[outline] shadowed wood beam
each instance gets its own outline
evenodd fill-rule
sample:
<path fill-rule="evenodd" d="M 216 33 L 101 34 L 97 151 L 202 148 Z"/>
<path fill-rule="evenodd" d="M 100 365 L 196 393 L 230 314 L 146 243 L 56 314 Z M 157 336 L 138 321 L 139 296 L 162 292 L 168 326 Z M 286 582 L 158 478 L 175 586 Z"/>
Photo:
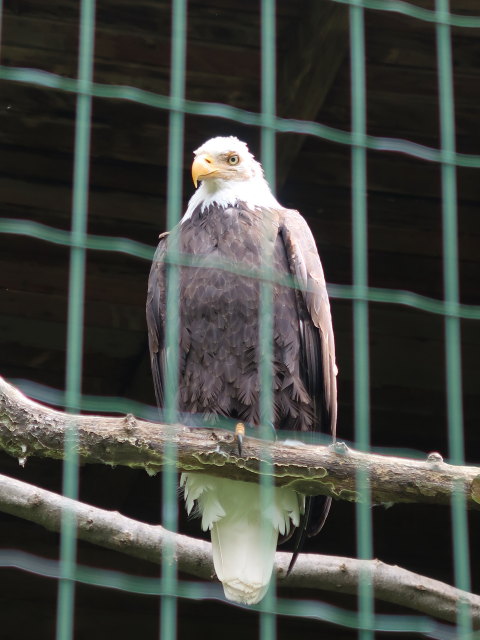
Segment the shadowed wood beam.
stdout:
<path fill-rule="evenodd" d="M 314 120 L 319 112 L 334 81 L 348 48 L 348 13 L 346 7 L 326 0 L 304 0 L 297 28 L 291 36 L 290 43 L 279 61 L 278 72 L 278 92 L 277 96 L 278 114 L 283 117 L 304 120 Z M 299 152 L 306 136 L 298 135 L 282 136 L 278 137 L 277 189 L 283 186 L 291 166 Z"/>

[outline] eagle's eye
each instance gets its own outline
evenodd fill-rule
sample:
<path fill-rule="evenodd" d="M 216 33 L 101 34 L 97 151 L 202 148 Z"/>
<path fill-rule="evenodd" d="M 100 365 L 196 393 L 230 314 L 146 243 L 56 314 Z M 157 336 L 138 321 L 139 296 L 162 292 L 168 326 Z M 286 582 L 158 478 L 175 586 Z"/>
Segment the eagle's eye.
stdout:
<path fill-rule="evenodd" d="M 239 156 L 235 154 L 229 156 L 227 161 L 229 165 L 233 166 L 238 164 L 239 162 Z"/>

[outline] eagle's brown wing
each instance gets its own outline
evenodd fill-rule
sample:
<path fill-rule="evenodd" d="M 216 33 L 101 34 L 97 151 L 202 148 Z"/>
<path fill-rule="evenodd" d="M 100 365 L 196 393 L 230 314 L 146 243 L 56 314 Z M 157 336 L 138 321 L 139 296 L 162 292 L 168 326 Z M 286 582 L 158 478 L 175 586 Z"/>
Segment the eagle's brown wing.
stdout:
<path fill-rule="evenodd" d="M 291 272 L 299 288 L 301 301 L 300 320 L 302 379 L 313 401 L 316 429 L 329 433 L 335 438 L 337 411 L 337 401 L 335 349 L 330 307 L 323 270 L 313 236 L 306 222 L 298 212 L 293 210 L 284 210 L 280 229 L 286 250 Z M 292 567 L 305 535 L 312 536 L 319 532 L 324 523 L 331 505 L 331 498 L 319 497 L 307 498 L 305 514 L 291 566 Z"/>
<path fill-rule="evenodd" d="M 324 273 L 312 233 L 306 222 L 298 212 L 293 210 L 285 210 L 281 222 L 281 233 L 283 237 L 292 274 L 297 282 L 309 316 L 303 328 L 305 350 L 303 355 L 307 366 L 305 374 L 308 387 L 315 390 L 315 399 L 321 409 L 320 416 L 321 428 L 335 435 L 337 412 L 337 399 L 335 349 L 331 314 Z M 319 344 L 320 350 L 311 350 L 312 342 Z"/>
<path fill-rule="evenodd" d="M 146 314 L 150 355 L 154 386 L 158 406 L 163 408 L 164 394 L 165 343 L 164 329 L 165 325 L 166 292 L 165 271 L 164 257 L 166 253 L 168 233 L 162 233 L 160 237 L 158 246 L 155 253 L 149 276 L 146 309 Z"/>

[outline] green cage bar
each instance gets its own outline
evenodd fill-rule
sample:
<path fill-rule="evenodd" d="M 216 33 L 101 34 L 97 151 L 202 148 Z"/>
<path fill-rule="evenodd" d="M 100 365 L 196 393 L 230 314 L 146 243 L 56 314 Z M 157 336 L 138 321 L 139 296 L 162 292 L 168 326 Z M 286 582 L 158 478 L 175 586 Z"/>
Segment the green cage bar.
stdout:
<path fill-rule="evenodd" d="M 261 130 L 261 156 L 265 174 L 273 192 L 275 192 L 275 135 L 274 122 L 276 110 L 276 33 L 275 0 L 262 0 L 261 7 L 261 111 L 263 118 Z M 273 292 L 270 278 L 265 278 L 260 283 L 259 334 L 261 353 L 259 364 L 260 392 L 260 437 L 271 439 L 271 426 L 274 420 L 273 401 L 273 377 L 272 373 L 273 353 Z M 260 640 L 276 640 L 276 593 L 275 576 L 273 572 L 271 583 L 266 595 L 260 605 Z M 262 512 L 266 513 L 274 498 L 273 493 L 274 489 L 273 478 L 269 475 L 270 463 L 266 451 L 261 464 L 260 493 L 260 501 Z M 268 246 L 268 240 L 265 238 L 262 250 L 262 269 L 265 275 L 270 275 L 272 270 L 272 256 Z"/>
<path fill-rule="evenodd" d="M 187 6 L 186 0 L 176 0 L 172 5 L 171 83 L 170 93 L 172 104 L 169 120 L 168 172 L 167 193 L 167 227 L 170 232 L 180 221 L 182 204 L 184 119 L 183 101 L 185 96 L 185 77 Z M 179 306 L 179 284 L 180 280 L 179 267 L 172 261 L 167 263 L 167 290 L 166 345 L 168 356 L 166 361 L 165 418 L 167 423 L 173 424 L 177 420 L 178 398 L 179 342 L 178 310 Z M 162 589 L 160 635 L 161 640 L 174 640 L 177 635 L 177 574 L 174 543 L 172 542 L 164 548 L 162 555 Z M 162 476 L 162 524 L 168 531 L 176 532 L 178 528 L 178 517 L 176 447 L 173 443 L 169 443 L 165 455 L 170 464 L 164 466 Z M 171 234 L 169 238 L 168 258 L 177 256 L 179 252 L 178 234 Z"/>
<path fill-rule="evenodd" d="M 365 139 L 366 135 L 366 84 L 364 28 L 364 11 L 359 2 L 352 2 L 350 9 L 350 33 L 352 116 L 352 176 L 353 284 L 357 296 L 353 303 L 354 357 L 354 390 L 355 420 L 354 427 L 356 447 L 367 452 L 370 446 L 369 356 L 368 305 L 365 295 L 368 287 L 367 218 L 366 193 L 367 184 Z M 360 559 L 367 560 L 373 557 L 373 536 L 371 518 L 371 503 L 368 476 L 364 469 L 359 469 L 357 475 L 357 491 L 360 499 L 356 502 L 356 520 L 357 554 Z M 373 639 L 374 616 L 373 591 L 370 572 L 364 571 L 360 576 L 358 591 L 359 617 L 359 639 L 364 640 Z"/>
<path fill-rule="evenodd" d="M 459 302 L 459 289 L 457 199 L 456 166 L 452 163 L 452 155 L 455 151 L 455 118 L 452 49 L 450 26 L 446 22 L 449 15 L 449 0 L 436 0 L 437 23 L 436 27 L 440 110 L 440 129 L 443 160 L 441 165 L 443 241 L 444 294 L 447 304 L 456 308 Z M 447 399 L 448 436 L 450 457 L 453 464 L 465 464 L 464 448 L 462 386 L 460 321 L 459 317 L 445 316 L 445 344 Z M 466 591 L 471 591 L 467 513 L 464 488 L 461 484 L 454 494 L 452 502 L 452 525 L 455 583 L 457 587 Z M 457 621 L 460 639 L 469 638 L 472 631 L 471 611 L 465 603 L 459 602 Z"/>
<path fill-rule="evenodd" d="M 90 90 L 93 77 L 93 61 L 95 10 L 95 0 L 82 0 L 80 7 L 80 41 L 78 61 L 78 75 L 79 91 L 77 95 L 74 160 L 73 195 L 70 259 L 67 332 L 66 397 L 68 406 L 77 410 L 80 406 L 82 371 L 84 300 L 86 259 L 85 240 L 87 232 L 88 204 L 91 106 L 92 100 Z M 64 510 L 62 516 L 60 547 L 61 578 L 59 582 L 58 592 L 56 640 L 71 640 L 74 636 L 74 615 L 76 548 L 76 522 L 72 511 Z M 78 467 L 79 461 L 76 430 L 72 425 L 65 435 L 62 493 L 69 498 L 78 499 Z"/>

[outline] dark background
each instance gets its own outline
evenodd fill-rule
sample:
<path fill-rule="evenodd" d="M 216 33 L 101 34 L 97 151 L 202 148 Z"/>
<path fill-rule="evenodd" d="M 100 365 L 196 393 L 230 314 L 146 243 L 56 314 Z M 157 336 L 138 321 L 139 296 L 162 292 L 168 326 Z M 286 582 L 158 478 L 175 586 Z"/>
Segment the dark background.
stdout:
<path fill-rule="evenodd" d="M 375 446 L 448 454 L 443 318 L 398 305 L 370 304 L 371 412 L 372 442 Z M 88 231 L 95 234 L 128 237 L 153 246 L 165 227 L 168 112 L 120 100 L 93 99 Z M 74 136 L 75 96 L 59 91 L 0 81 L 0 209 L 3 217 L 33 220 L 60 229 L 70 229 Z M 440 166 L 399 154 L 368 151 L 369 279 L 372 286 L 406 290 L 439 299 L 443 297 Z M 23 236 L 0 235 L 0 374 L 11 380 L 30 380 L 58 389 L 64 389 L 69 251 L 65 248 Z M 147 349 L 144 307 L 149 263 L 118 253 L 88 251 L 86 294 L 83 393 L 118 396 L 154 405 Z M 365 12 L 366 26 L 368 133 L 440 147 L 435 26 L 392 13 L 369 10 Z M 297 2 L 277 2 L 277 103 L 280 116 L 315 120 L 346 131 L 351 127 L 348 10 L 325 0 Z M 311 137 L 278 134 L 277 195 L 282 204 L 301 210 L 314 232 L 329 284 L 349 284 L 352 280 L 350 148 Z M 190 0 L 188 24 L 187 95 L 189 99 L 224 103 L 256 112 L 260 110 L 260 23 L 258 3 L 252 0 Z M 108 84 L 126 84 L 168 96 L 170 85 L 170 2 L 147 0 L 98 0 L 95 45 L 95 81 Z M 76 77 L 79 3 L 72 0 L 7 0 L 4 7 L 1 59 L 3 65 L 38 68 L 69 77 Z M 375 557 L 453 584 L 450 511 L 445 507 L 402 505 L 373 511 Z M 76 604 L 76 637 L 149 638 L 158 636 L 159 605 L 155 598 L 78 585 Z M 34 636 L 40 640 L 54 637 L 57 582 L 20 571 L 3 569 L 0 584 L 1 638 L 16 640 Z M 155 524 L 160 520 L 160 480 L 137 470 L 91 466 L 81 467 L 81 500 Z M 453 43 L 457 149 L 464 153 L 480 153 L 480 42 L 477 29 L 453 29 Z M 480 304 L 479 169 L 458 169 L 460 290 L 462 303 Z M 218 603 L 179 602 L 179 637 L 218 637 L 228 628 L 232 638 L 256 634 L 258 615 Z M 479 377 L 480 337 L 477 321 L 462 321 L 463 391 L 467 462 L 479 463 Z M 353 439 L 352 303 L 333 298 L 332 305 L 339 371 L 339 439 Z M 259 156 L 259 130 L 226 120 L 186 116 L 183 203 L 194 193 L 189 174 L 193 150 L 212 135 L 238 135 Z M 54 558 L 58 555 L 58 536 L 23 520 L 0 514 L 0 545 Z M 338 502 L 322 534 L 308 544 L 307 551 L 355 556 L 354 505 Z M 23 469 L 16 460 L 0 454 L 0 471 L 58 492 L 61 486 L 61 464 L 32 458 Z M 80 542 L 79 562 L 152 577 L 159 568 Z M 308 620 L 278 619 L 279 638 L 304 637 L 354 638 L 356 633 Z M 281 589 L 280 596 L 308 597 L 355 609 L 355 598 L 324 593 L 291 593 Z M 477 0 L 451 0 L 451 11 L 480 16 Z M 478 545 L 471 544 L 473 591 L 480 589 Z M 199 522 L 187 522 L 180 505 L 182 531 L 200 536 Z M 480 534 L 479 516 L 470 514 L 472 543 Z M 378 605 L 377 611 L 400 612 L 397 608 Z M 413 3 L 433 9 L 433 0 Z M 20 623 L 28 611 L 29 625 Z"/>

